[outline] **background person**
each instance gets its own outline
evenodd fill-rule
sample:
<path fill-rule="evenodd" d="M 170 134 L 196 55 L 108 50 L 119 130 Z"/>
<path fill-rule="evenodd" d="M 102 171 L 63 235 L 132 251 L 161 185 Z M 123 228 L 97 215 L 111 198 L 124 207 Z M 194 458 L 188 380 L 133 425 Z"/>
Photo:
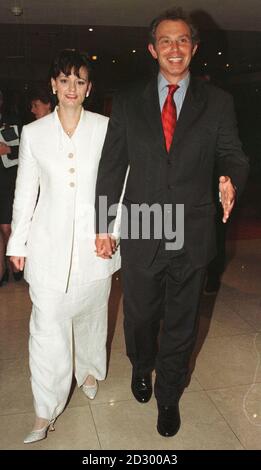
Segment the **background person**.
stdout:
<path fill-rule="evenodd" d="M 51 96 L 47 87 L 41 86 L 40 85 L 31 90 L 29 97 L 30 107 L 30 109 L 32 114 L 34 115 L 35 119 L 38 119 L 45 116 L 50 113 L 51 113 L 52 109 L 52 100 Z"/>
<path fill-rule="evenodd" d="M 12 154 L 16 161 L 17 147 L 12 147 L 6 144 L 3 140 L 1 142 L 1 133 L 0 135 L 0 287 L 4 285 L 9 279 L 9 266 L 5 254 L 7 245 L 11 230 L 12 210 L 17 170 L 17 164 L 7 167 L 3 164 L 2 156 L 7 155 L 12 158 Z M 0 89 L 0 129 L 7 128 L 12 125 L 18 124 L 20 130 L 20 124 L 17 120 L 17 116 L 13 115 L 8 112 L 7 105 L 4 99 L 3 93 Z M 19 281 L 22 277 L 22 273 L 14 271 L 13 274 L 14 280 Z"/>

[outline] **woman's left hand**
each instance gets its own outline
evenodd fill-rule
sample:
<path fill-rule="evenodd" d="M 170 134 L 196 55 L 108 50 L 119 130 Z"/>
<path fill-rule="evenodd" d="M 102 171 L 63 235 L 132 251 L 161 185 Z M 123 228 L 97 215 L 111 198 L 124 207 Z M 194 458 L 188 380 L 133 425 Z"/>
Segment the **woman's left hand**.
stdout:
<path fill-rule="evenodd" d="M 6 145 L 4 142 L 0 142 L 0 155 L 4 155 L 9 154 L 11 153 L 11 149 L 10 146 Z"/>

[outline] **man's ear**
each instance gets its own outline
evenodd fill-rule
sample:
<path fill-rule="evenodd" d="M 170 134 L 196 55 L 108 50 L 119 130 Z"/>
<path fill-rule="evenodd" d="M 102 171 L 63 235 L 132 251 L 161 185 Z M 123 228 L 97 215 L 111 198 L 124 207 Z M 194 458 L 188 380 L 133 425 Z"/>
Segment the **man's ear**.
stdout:
<path fill-rule="evenodd" d="M 148 44 L 148 49 L 154 59 L 158 59 L 158 55 L 155 49 L 153 44 L 151 43 Z"/>
<path fill-rule="evenodd" d="M 193 47 L 192 52 L 192 56 L 194 56 L 198 49 L 198 44 L 197 44 Z"/>

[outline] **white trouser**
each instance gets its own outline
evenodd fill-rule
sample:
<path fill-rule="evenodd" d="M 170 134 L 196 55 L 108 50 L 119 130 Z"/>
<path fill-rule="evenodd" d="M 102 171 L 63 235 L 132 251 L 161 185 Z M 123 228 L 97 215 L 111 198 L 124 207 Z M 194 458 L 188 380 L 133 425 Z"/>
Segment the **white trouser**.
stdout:
<path fill-rule="evenodd" d="M 30 284 L 30 295 L 33 305 L 30 322 L 29 355 L 32 388 L 36 415 L 49 420 L 57 417 L 63 410 L 68 398 L 71 386 L 73 371 L 79 387 L 83 384 L 88 375 L 92 375 L 99 380 L 104 379 L 106 374 L 106 350 L 108 301 L 111 285 L 111 277 L 92 282 L 87 285 L 79 286 L 71 285 L 67 293 L 60 293 L 34 284 Z"/>

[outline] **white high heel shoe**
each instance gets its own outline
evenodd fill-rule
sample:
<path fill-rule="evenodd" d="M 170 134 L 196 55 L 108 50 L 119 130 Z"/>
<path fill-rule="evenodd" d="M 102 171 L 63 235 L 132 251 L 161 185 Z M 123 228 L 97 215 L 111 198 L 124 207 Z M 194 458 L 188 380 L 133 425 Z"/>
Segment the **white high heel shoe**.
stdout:
<path fill-rule="evenodd" d="M 24 440 L 24 444 L 26 444 L 36 442 L 46 438 L 47 436 L 47 432 L 50 431 L 55 431 L 54 424 L 55 419 L 54 419 L 50 421 L 49 422 L 46 426 L 38 430 L 34 430 L 29 433 Z"/>
<path fill-rule="evenodd" d="M 98 389 L 98 383 L 95 379 L 95 384 L 93 385 L 87 385 L 83 384 L 82 387 L 82 389 L 84 393 L 89 399 L 93 400 L 95 397 L 97 393 Z"/>

